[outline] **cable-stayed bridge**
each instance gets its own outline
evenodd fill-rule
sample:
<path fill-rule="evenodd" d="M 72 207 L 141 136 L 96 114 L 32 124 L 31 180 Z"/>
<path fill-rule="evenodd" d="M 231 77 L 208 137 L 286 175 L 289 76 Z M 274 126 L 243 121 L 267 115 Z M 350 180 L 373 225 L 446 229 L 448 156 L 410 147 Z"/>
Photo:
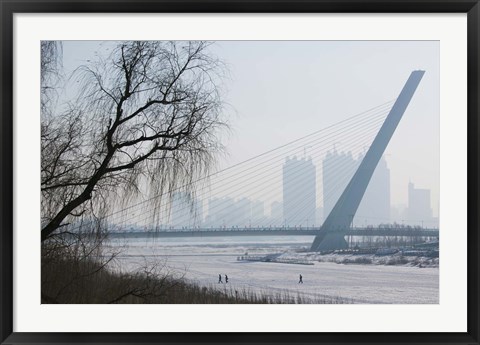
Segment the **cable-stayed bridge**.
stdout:
<path fill-rule="evenodd" d="M 256 231 L 271 235 L 281 234 L 292 235 L 306 234 L 316 236 L 310 250 L 315 251 L 347 248 L 346 236 L 351 236 L 355 230 L 367 236 L 407 236 L 408 230 L 399 226 L 388 233 L 381 227 L 389 219 L 378 219 L 375 224 L 380 226 L 376 234 L 370 234 L 373 230 L 366 227 L 353 227 L 360 222 L 362 215 L 357 212 L 371 179 L 388 143 L 423 77 L 424 71 L 413 71 L 397 98 L 263 153 L 247 160 L 198 178 L 194 182 L 172 188 L 128 207 L 124 207 L 104 218 L 105 223 L 114 233 L 126 233 L 132 228 L 155 232 L 166 236 L 185 235 L 184 231 L 201 235 L 244 235 Z M 413 236 L 426 231 L 434 237 L 438 236 L 438 229 L 434 229 L 429 219 L 404 219 L 412 228 L 421 226 L 420 230 L 408 232 Z M 321 210 L 319 206 L 334 205 L 323 220 L 320 216 Z M 327 155 L 342 155 L 342 159 L 326 160 Z M 325 183 L 327 172 L 335 177 Z"/>

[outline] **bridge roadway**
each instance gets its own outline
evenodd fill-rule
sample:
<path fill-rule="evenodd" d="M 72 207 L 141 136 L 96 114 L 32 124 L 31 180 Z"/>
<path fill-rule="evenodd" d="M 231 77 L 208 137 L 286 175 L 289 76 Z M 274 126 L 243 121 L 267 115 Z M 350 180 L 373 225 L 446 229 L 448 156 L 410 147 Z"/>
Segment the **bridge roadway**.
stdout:
<path fill-rule="evenodd" d="M 320 227 L 300 228 L 287 228 L 281 227 L 279 228 L 212 228 L 208 229 L 204 228 L 194 229 L 172 229 L 156 231 L 146 231 L 116 232 L 112 231 L 110 235 L 125 237 L 216 237 L 239 236 L 315 236 L 320 234 Z M 430 229 L 424 228 L 352 228 L 345 232 L 345 236 L 386 236 L 423 237 L 439 237 L 439 230 L 434 228 Z"/>

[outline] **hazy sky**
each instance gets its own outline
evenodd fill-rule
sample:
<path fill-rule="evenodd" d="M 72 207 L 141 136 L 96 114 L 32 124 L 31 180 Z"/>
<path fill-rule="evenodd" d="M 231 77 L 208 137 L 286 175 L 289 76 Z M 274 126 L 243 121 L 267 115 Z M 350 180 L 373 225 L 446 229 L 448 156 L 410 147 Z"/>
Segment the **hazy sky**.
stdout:
<path fill-rule="evenodd" d="M 232 131 L 226 143 L 228 156 L 220 165 L 224 167 L 237 163 L 396 98 L 412 70 L 421 69 L 426 72 L 385 153 L 391 176 L 391 205 L 407 204 L 408 181 L 413 182 L 416 187 L 431 189 L 433 214 L 438 215 L 439 168 L 439 42 L 435 41 L 222 41 L 215 44 L 209 49 L 227 64 L 230 73 L 225 85 L 227 89 L 226 100 L 230 105 L 227 109 Z M 73 42 L 64 42 L 64 66 L 67 73 L 77 66 L 94 59 L 94 52 L 103 50 L 108 44 L 99 47 L 99 42 Z M 336 143 L 337 148 L 342 151 L 342 143 Z"/>

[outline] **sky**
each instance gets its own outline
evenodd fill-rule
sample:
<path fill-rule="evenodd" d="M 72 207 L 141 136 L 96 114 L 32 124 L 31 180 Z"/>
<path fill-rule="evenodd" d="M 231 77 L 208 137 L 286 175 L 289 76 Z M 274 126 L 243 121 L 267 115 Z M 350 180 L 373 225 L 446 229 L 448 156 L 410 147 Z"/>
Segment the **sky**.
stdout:
<path fill-rule="evenodd" d="M 408 183 L 413 182 L 415 187 L 430 189 L 434 216 L 438 214 L 439 180 L 439 52 L 440 46 L 438 41 L 219 41 L 210 46 L 210 51 L 224 62 L 228 70 L 228 78 L 224 81 L 225 100 L 228 105 L 225 109 L 231 130 L 224 142 L 227 154 L 219 163 L 219 168 L 224 168 L 245 160 L 348 118 L 396 98 L 413 70 L 421 69 L 427 71 L 385 152 L 385 156 L 391 177 L 391 206 L 408 204 Z M 95 59 L 95 53 L 104 51 L 110 44 L 90 41 L 70 41 L 63 44 L 64 67 L 67 74 L 80 65 Z M 338 150 L 349 150 L 338 141 L 335 145 Z M 319 171 L 322 162 L 316 162 Z"/>

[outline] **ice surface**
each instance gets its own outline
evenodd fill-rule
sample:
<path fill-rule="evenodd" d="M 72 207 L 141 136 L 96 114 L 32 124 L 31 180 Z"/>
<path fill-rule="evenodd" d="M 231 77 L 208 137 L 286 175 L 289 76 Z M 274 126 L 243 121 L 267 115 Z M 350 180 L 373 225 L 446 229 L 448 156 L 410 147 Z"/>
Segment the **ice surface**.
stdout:
<path fill-rule="evenodd" d="M 340 299 L 348 303 L 426 304 L 439 303 L 439 267 L 429 267 L 423 268 L 403 266 L 369 265 L 351 264 L 347 265 L 330 262 L 320 262 L 313 260 L 314 265 L 304 265 L 281 263 L 238 261 L 237 259 L 246 253 L 250 255 L 265 255 L 271 253 L 284 253 L 289 257 L 298 255 L 304 258 L 305 254 L 295 252 L 309 247 L 312 238 L 304 236 L 292 237 L 255 237 L 237 238 L 191 238 L 146 240 L 148 239 L 135 239 L 115 240 L 110 243 L 112 249 L 121 250 L 118 260 L 119 266 L 124 270 L 133 270 L 156 263 L 165 266 L 164 270 L 178 276 L 182 276 L 203 286 L 213 286 L 223 289 L 226 284 L 218 284 L 218 274 L 229 276 L 229 289 L 254 291 L 271 294 L 276 294 L 287 291 L 291 296 L 299 294 L 307 298 L 318 299 L 325 297 L 331 300 Z M 299 274 L 303 276 L 304 284 L 298 284 Z"/>

